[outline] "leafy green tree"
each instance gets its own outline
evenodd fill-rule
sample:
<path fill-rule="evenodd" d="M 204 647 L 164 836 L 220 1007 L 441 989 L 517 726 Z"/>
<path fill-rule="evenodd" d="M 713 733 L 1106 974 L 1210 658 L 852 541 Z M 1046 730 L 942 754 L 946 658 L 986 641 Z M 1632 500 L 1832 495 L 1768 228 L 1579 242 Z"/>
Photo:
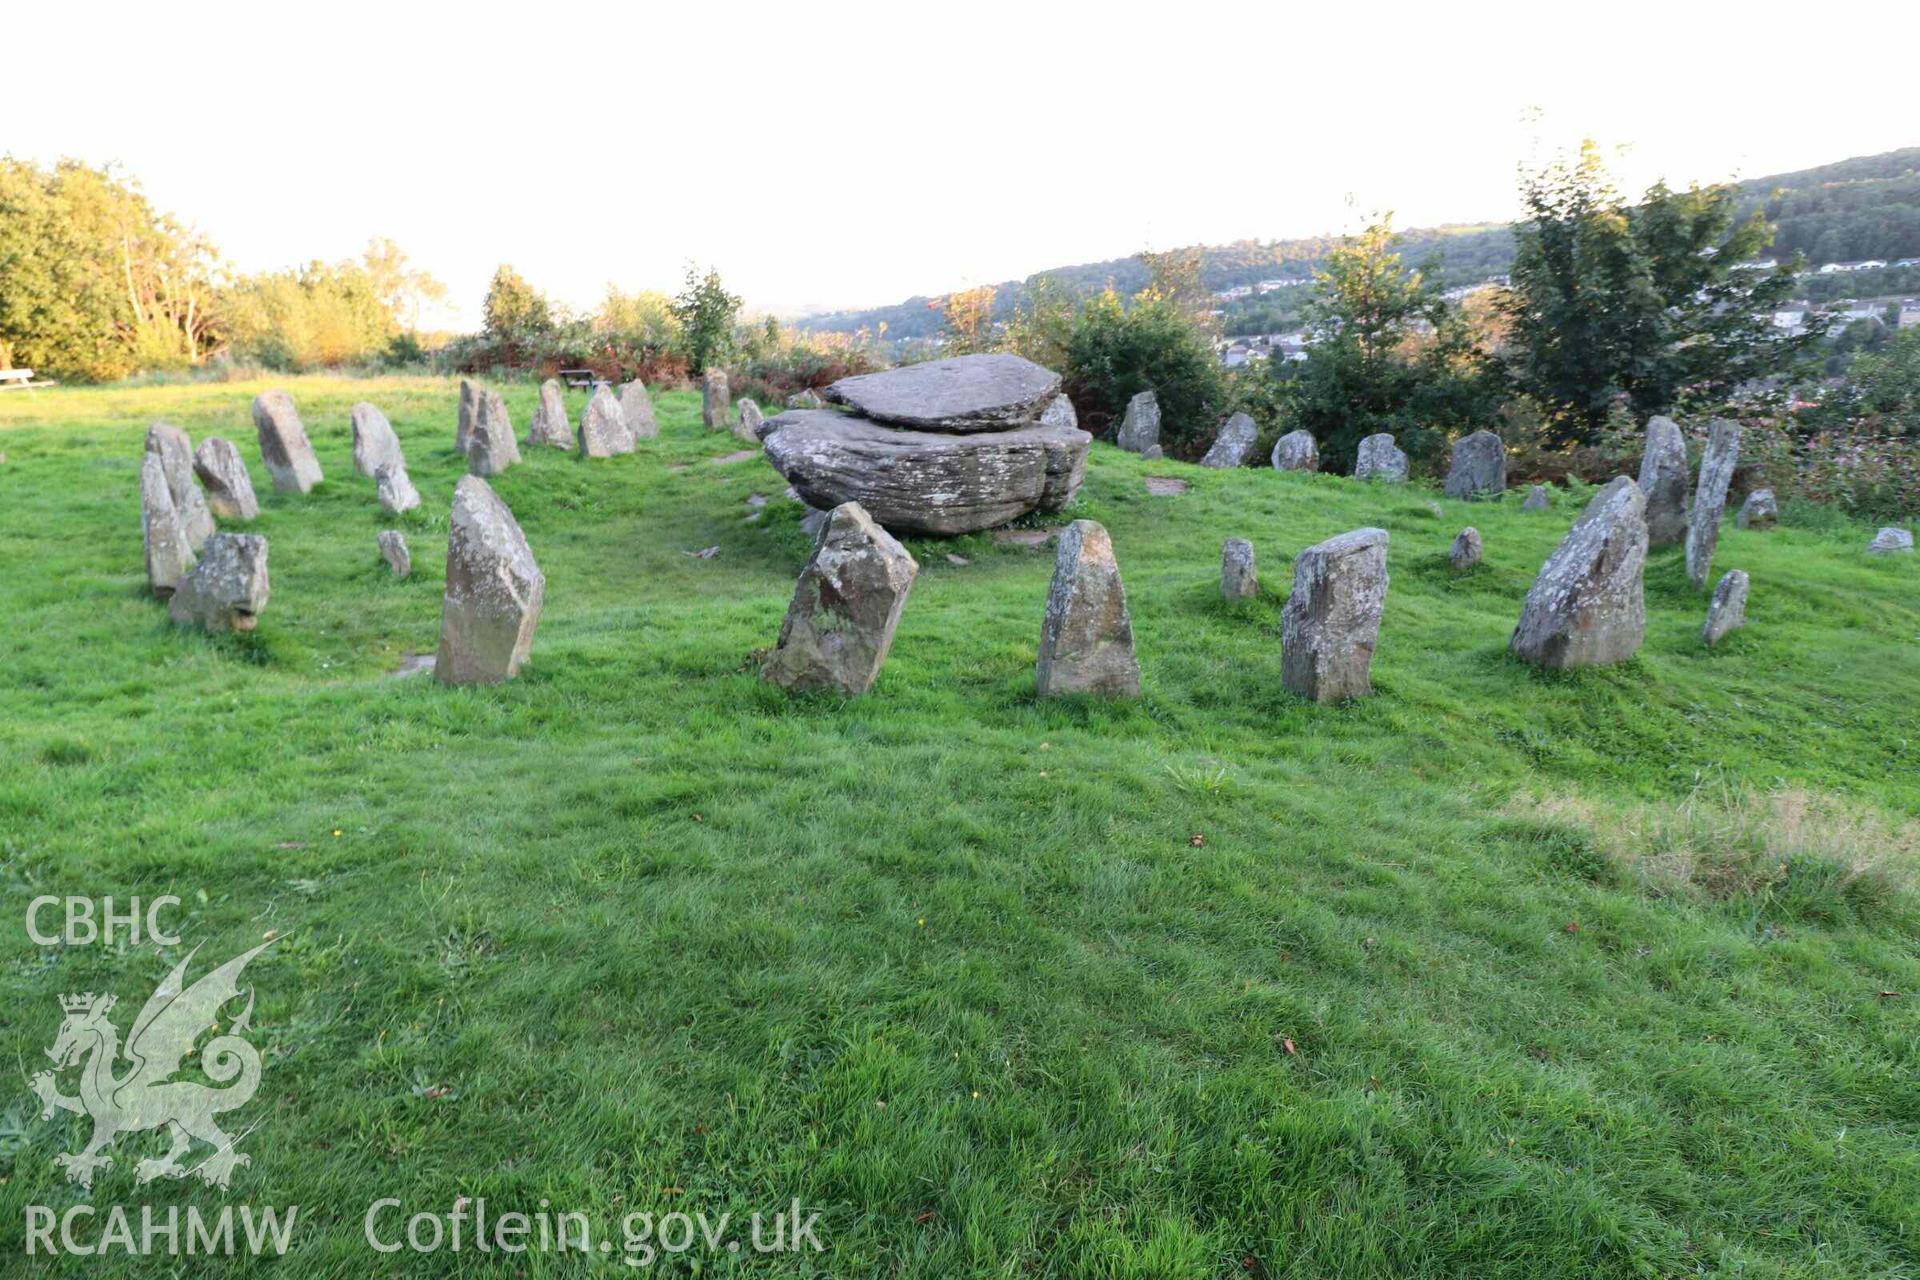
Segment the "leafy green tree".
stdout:
<path fill-rule="evenodd" d="M 717 271 L 711 267 L 703 274 L 689 264 L 683 290 L 674 300 L 673 311 L 680 325 L 682 343 L 691 373 L 703 374 L 709 365 L 724 363 L 734 348 L 734 323 L 743 301 L 726 290 Z"/>
<path fill-rule="evenodd" d="M 509 342 L 530 338 L 550 331 L 555 326 L 549 301 L 510 265 L 503 264 L 495 271 L 483 303 L 485 330 L 490 337 Z"/>
<path fill-rule="evenodd" d="M 240 278 L 224 293 L 221 302 L 230 348 L 240 359 L 275 369 L 301 371 L 385 358 L 401 329 L 379 282 L 364 264 L 349 261 L 331 264 L 315 261 L 297 270 L 264 273 Z"/>
<path fill-rule="evenodd" d="M 1837 399 L 1852 416 L 1907 435 L 1920 435 L 1920 328 L 1908 328 L 1893 338 L 1879 351 L 1856 358 Z"/>
<path fill-rule="evenodd" d="M 1759 212 L 1735 224 L 1736 187 L 1722 185 L 1677 192 L 1658 182 L 1637 205 L 1627 205 L 1609 181 L 1596 145 L 1588 141 L 1575 159 L 1558 161 L 1527 177 L 1521 189 L 1528 216 L 1515 228 L 1516 254 L 1504 309 L 1510 325 L 1505 366 L 1516 384 L 1550 410 L 1549 438 L 1564 445 L 1596 439 L 1616 401 L 1623 401 L 1636 419 L 1723 397 L 1741 382 L 1785 371 L 1796 354 L 1818 334 L 1789 335 L 1771 325 L 1769 313 L 1792 294 L 1794 261 L 1763 271 L 1739 266 L 1769 246 L 1772 232 Z"/>

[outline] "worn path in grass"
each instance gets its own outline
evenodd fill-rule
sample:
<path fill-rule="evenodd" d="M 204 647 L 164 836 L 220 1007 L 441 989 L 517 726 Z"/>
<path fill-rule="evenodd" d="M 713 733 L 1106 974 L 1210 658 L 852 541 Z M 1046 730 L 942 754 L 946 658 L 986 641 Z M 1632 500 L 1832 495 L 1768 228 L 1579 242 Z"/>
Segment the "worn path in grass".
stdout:
<path fill-rule="evenodd" d="M 790 698 L 755 678 L 808 547 L 778 476 L 699 424 L 695 395 L 659 395 L 661 437 L 633 456 L 592 463 L 540 449 L 498 480 L 549 580 L 531 666 L 510 686 L 452 691 L 390 672 L 435 644 L 454 454 L 450 380 L 289 380 L 329 478 L 308 498 L 271 494 L 247 411 L 262 383 L 34 392 L 0 402 L 0 957 L 3 961 L 0 1246 L 17 1251 L 26 1204 L 221 1204 L 193 1184 L 132 1185 L 154 1136 L 125 1141 L 89 1196 L 62 1184 L 51 1160 L 85 1139 L 79 1118 L 42 1122 L 27 1089 L 71 991 L 115 991 L 122 1032 L 178 950 L 33 946 L 23 927 L 34 894 L 181 895 L 178 931 L 213 964 L 276 932 L 250 973 L 266 1066 L 234 1198 L 301 1208 L 286 1275 L 438 1274 L 499 1265 L 474 1255 L 373 1255 L 360 1233 L 371 1200 L 445 1214 L 458 1197 L 582 1211 L 619 1251 L 625 1213 L 819 1209 L 824 1255 L 696 1254 L 709 1273 L 1070 1276 L 1910 1276 L 1920 1255 L 1920 930 L 1908 888 L 1920 791 L 1920 561 L 1859 554 L 1871 531 L 1792 511 L 1778 532 L 1725 531 L 1715 567 L 1752 573 L 1751 626 L 1709 653 L 1676 548 L 1649 562 L 1649 640 L 1634 664 L 1560 678 L 1530 672 L 1503 651 L 1528 582 L 1578 509 L 1569 495 L 1544 515 L 1329 477 L 1149 464 L 1097 445 L 1076 510 L 1109 526 L 1131 598 L 1147 696 L 1134 705 L 1034 701 L 1032 670 L 1051 556 L 972 538 L 909 544 L 922 566 L 886 670 L 867 699 Z M 175 630 L 144 590 L 136 487 L 142 433 L 152 417 L 239 442 L 263 499 L 273 599 L 253 636 L 212 639 Z M 1391 583 L 1370 701 L 1319 708 L 1280 690 L 1279 614 L 1299 548 L 1363 523 L 1389 528 Z M 400 433 L 426 505 L 406 519 L 416 575 L 394 582 L 377 556 L 374 486 L 351 471 L 347 408 L 375 401 Z M 1266 590 L 1241 607 L 1218 598 L 1219 545 L 1252 538 Z M 1690 844 L 1674 859 L 1614 818 L 1663 813 Z M 1486 564 L 1456 578 L 1445 552 L 1464 523 L 1485 534 Z M 58 1264 L 88 1276 L 162 1274 L 119 1257 Z M 523 1255 L 516 1272 L 573 1275 L 577 1257 Z M 1149 497 L 1147 474 L 1188 478 L 1190 493 Z M 1847 822 L 1782 825 L 1799 805 Z M 522 432 L 536 392 L 506 389 Z"/>

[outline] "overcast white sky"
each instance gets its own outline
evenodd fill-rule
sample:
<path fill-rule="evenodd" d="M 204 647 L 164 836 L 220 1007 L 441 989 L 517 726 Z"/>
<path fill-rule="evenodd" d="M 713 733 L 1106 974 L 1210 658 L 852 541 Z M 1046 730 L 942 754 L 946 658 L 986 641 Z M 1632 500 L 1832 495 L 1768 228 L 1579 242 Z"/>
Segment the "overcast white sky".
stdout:
<path fill-rule="evenodd" d="M 715 265 L 754 310 L 878 304 L 1140 250 L 1351 229 L 1359 212 L 1391 208 L 1401 227 L 1510 217 L 1518 162 L 1586 136 L 1629 149 L 1616 168 L 1626 185 L 1755 176 L 1920 143 L 1920 2 L 1875 0 L 1819 9 L 1690 3 L 1373 5 L 1244 3 L 968 4 L 469 4 L 434 14 L 406 4 L 146 3 L 12 7 L 0 36 L 0 147 L 19 157 L 114 162 L 245 271 L 356 255 L 371 235 L 389 236 L 450 287 L 455 322 L 472 322 L 493 267 L 508 261 L 561 302 L 590 306 L 609 284 L 674 291 L 689 260 Z"/>

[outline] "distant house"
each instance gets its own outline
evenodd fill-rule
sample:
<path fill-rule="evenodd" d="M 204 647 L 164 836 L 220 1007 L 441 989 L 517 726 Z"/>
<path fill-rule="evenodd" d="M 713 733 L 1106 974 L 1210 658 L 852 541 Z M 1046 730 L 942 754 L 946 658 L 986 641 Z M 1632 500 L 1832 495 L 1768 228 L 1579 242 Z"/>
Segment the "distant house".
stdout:
<path fill-rule="evenodd" d="M 1777 259 L 1765 259 L 1735 263 L 1733 269 L 1747 271 L 1769 271 L 1777 268 L 1778 264 Z"/>
<path fill-rule="evenodd" d="M 1847 262 L 1833 262 L 1822 265 L 1819 269 L 1820 274 L 1830 274 L 1884 268 L 1888 264 L 1883 260 L 1860 260 Z"/>
<path fill-rule="evenodd" d="M 1893 265 L 1900 268 L 1920 267 L 1920 257 L 1909 257 L 1896 260 Z"/>
<path fill-rule="evenodd" d="M 1920 328 L 1920 299 L 1907 299 L 1902 302 L 1898 318 L 1898 328 L 1902 329 L 1915 328 Z"/>

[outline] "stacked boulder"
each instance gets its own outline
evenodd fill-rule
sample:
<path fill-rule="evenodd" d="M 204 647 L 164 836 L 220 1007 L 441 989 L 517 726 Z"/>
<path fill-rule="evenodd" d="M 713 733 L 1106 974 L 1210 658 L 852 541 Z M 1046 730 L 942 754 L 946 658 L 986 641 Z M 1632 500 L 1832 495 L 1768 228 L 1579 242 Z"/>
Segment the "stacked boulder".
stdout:
<path fill-rule="evenodd" d="M 1079 429 L 1071 404 L 1058 393 L 1060 376 L 1018 356 L 998 354 L 956 357 L 843 379 L 827 388 L 827 398 L 852 410 L 789 410 L 764 421 L 758 430 L 768 462 L 785 477 L 801 500 L 822 511 L 855 502 L 880 525 L 897 532 L 950 535 L 990 528 L 1033 512 L 1058 512 L 1072 500 L 1083 478 L 1089 435 Z"/>

